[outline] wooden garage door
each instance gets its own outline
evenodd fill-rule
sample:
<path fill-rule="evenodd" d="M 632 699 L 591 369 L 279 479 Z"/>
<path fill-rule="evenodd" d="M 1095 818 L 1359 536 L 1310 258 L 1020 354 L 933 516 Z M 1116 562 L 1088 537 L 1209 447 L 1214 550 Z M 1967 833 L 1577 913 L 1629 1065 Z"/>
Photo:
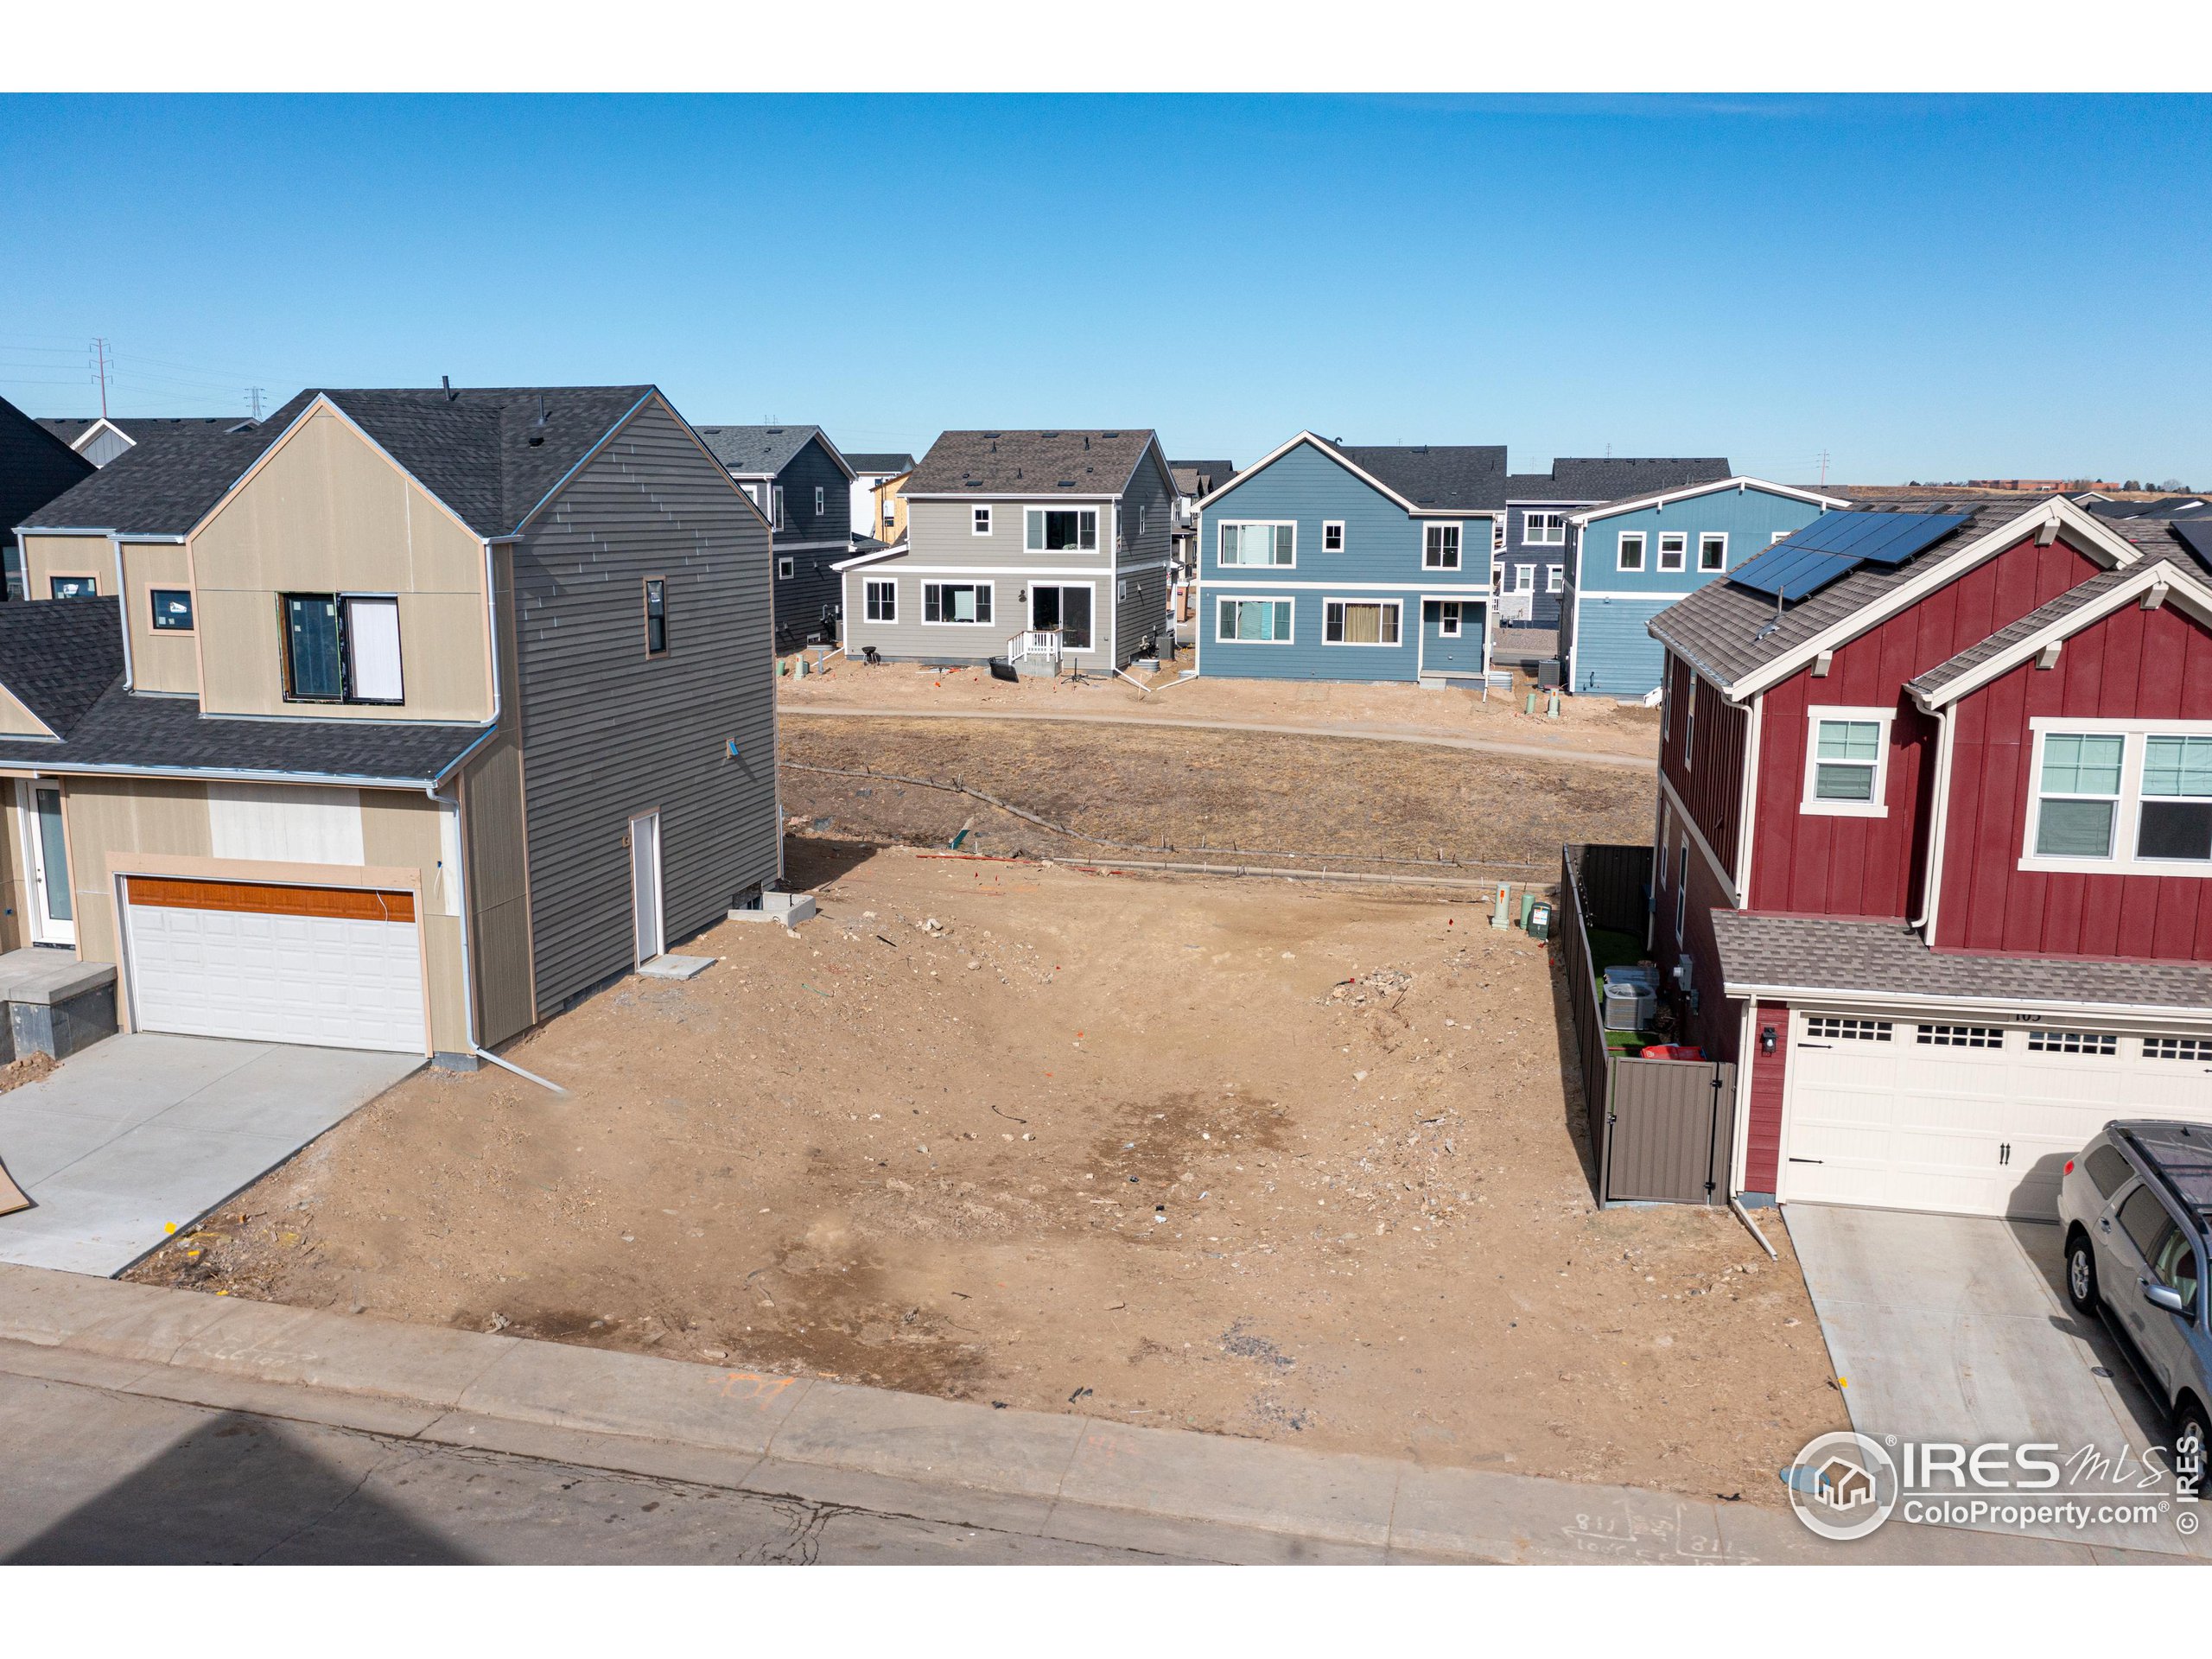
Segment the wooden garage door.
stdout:
<path fill-rule="evenodd" d="M 126 878 L 124 930 L 132 1012 L 138 1029 L 269 1041 L 421 1052 L 426 1049 L 421 955 L 414 898 L 407 892 L 155 877 Z"/>
<path fill-rule="evenodd" d="M 1783 1199 L 2052 1219 L 2063 1165 L 2108 1120 L 2133 1116 L 2212 1123 L 2212 1046 L 2050 1025 L 1993 1027 L 1801 1013 L 1793 1015 L 1787 1118 L 1780 1180 Z"/>

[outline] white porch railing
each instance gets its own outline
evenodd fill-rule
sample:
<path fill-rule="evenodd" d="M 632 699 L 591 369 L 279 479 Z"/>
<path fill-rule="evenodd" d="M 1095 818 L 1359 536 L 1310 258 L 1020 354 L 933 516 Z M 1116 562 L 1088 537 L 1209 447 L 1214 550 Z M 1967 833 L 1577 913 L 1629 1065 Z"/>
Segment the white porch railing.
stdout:
<path fill-rule="evenodd" d="M 1055 627 L 1025 629 L 1010 637 L 1006 657 L 1010 663 L 1018 664 L 1025 660 L 1057 665 L 1062 652 L 1061 629 Z"/>

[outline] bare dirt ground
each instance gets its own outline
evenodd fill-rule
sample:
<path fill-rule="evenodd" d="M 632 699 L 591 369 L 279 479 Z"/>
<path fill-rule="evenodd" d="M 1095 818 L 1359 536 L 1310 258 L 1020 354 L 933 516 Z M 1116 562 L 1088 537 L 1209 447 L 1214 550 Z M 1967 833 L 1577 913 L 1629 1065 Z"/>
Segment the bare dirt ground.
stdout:
<path fill-rule="evenodd" d="M 558 1098 L 506 1073 L 417 1074 L 130 1275 L 263 1299 L 849 1380 L 958 1398 L 1389 1455 L 1777 1503 L 1775 1472 L 1812 1433 L 1845 1425 L 1818 1325 L 1782 1229 L 1775 1265 L 1726 1211 L 1593 1208 L 1578 1094 L 1563 1077 L 1555 976 L 1541 945 L 1430 894 L 1150 878 L 795 842 L 794 878 L 818 883 L 823 913 L 793 936 L 763 924 L 724 923 L 687 947 L 721 959 L 692 982 L 630 980 L 538 1029 L 512 1056 L 575 1091 Z"/>
<path fill-rule="evenodd" d="M 789 722 L 783 734 L 783 798 L 787 816 L 815 834 L 943 848 L 966 828 L 963 850 L 1092 857 L 1117 850 L 1128 857 L 1442 875 L 1554 880 L 1563 841 L 1638 841 L 1649 836 L 1651 780 L 1637 772 L 1347 739 L 1031 722 L 856 719 Z M 1061 836 L 968 794 L 899 783 L 899 778 L 960 784 L 1076 834 Z"/>
<path fill-rule="evenodd" d="M 1125 679 L 1092 675 L 999 682 L 981 667 L 937 671 L 906 664 L 868 665 L 839 658 L 826 673 L 779 680 L 779 701 L 786 709 L 854 708 L 1037 713 L 1094 713 L 1135 719 L 1219 720 L 1478 738 L 1573 752 L 1595 752 L 1656 760 L 1659 713 L 1596 697 L 1562 697 L 1560 718 L 1524 713 L 1526 684 L 1512 694 L 1495 689 L 1486 701 L 1475 691 L 1396 683 L 1267 682 L 1200 677 L 1177 683 L 1173 669 L 1150 677 L 1161 688 L 1147 693 Z M 802 722 L 785 721 L 786 733 Z"/>

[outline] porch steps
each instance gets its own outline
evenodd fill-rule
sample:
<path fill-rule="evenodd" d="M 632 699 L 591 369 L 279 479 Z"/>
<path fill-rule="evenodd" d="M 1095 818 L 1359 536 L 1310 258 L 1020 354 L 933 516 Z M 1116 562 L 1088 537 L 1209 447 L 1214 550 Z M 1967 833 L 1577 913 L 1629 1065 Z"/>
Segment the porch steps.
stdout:
<path fill-rule="evenodd" d="M 117 973 L 113 964 L 80 961 L 72 952 L 51 948 L 27 947 L 0 954 L 0 1001 L 6 1004 L 7 1019 L 0 1029 L 1 1063 L 33 1052 L 63 1059 L 118 1031 Z"/>

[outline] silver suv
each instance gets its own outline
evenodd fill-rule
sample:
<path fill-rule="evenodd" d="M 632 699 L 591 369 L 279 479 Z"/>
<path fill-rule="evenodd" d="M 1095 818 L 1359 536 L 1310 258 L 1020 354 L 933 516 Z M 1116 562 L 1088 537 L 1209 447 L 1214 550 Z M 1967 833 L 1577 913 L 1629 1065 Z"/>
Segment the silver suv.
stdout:
<path fill-rule="evenodd" d="M 2066 1288 L 2075 1308 L 2087 1315 L 2103 1314 L 2170 1417 L 2176 1459 L 2192 1459 L 2199 1474 L 2212 1427 L 2206 1403 L 2212 1396 L 2212 1332 L 2209 1332 L 2205 1263 L 2212 1252 L 2206 1213 L 2212 1209 L 2212 1128 L 2165 1122 L 2122 1121 L 2108 1123 L 2063 1170 L 2057 1207 L 2064 1237 Z"/>

